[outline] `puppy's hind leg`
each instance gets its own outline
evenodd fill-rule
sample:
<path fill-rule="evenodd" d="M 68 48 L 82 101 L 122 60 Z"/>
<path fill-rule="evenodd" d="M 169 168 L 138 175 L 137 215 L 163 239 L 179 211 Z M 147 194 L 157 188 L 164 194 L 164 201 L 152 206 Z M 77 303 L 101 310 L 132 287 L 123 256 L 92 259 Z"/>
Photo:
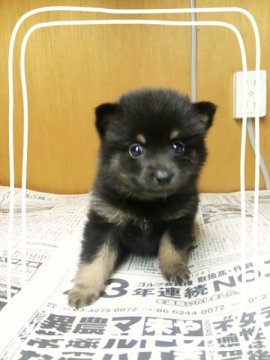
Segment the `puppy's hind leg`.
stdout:
<path fill-rule="evenodd" d="M 77 308 L 89 305 L 96 301 L 100 296 L 101 293 L 104 289 L 107 281 L 114 270 L 118 257 L 118 248 L 110 245 L 109 233 L 106 240 L 99 246 L 91 260 L 82 260 L 79 264 L 73 288 L 69 291 L 68 298 L 69 305 Z"/>

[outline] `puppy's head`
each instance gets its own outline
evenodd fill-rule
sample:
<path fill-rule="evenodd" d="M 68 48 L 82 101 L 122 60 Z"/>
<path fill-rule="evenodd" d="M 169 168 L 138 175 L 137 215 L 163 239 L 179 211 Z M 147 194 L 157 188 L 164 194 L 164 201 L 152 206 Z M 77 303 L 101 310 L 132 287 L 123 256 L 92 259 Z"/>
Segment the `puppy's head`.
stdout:
<path fill-rule="evenodd" d="M 172 195 L 177 192 L 182 191 L 196 185 L 200 169 L 206 159 L 206 149 L 204 139 L 208 129 L 212 124 L 216 106 L 209 102 L 190 103 L 189 98 L 171 90 L 163 89 L 154 90 L 146 89 L 124 94 L 117 103 L 109 103 L 103 104 L 96 108 L 96 127 L 101 139 L 100 163 L 99 168 L 99 177 L 104 185 L 132 197 L 148 200 Z"/>

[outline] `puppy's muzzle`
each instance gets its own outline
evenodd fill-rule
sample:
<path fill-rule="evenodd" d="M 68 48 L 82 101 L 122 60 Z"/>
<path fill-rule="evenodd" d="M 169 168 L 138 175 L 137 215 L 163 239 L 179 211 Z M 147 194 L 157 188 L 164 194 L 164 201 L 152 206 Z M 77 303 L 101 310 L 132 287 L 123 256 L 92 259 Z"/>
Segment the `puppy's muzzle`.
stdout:
<path fill-rule="evenodd" d="M 155 169 L 157 170 L 153 171 L 153 178 L 156 184 L 161 185 L 168 185 L 171 181 L 173 177 L 173 173 L 169 170 L 168 169 L 164 169 L 160 168 L 161 169 Z"/>

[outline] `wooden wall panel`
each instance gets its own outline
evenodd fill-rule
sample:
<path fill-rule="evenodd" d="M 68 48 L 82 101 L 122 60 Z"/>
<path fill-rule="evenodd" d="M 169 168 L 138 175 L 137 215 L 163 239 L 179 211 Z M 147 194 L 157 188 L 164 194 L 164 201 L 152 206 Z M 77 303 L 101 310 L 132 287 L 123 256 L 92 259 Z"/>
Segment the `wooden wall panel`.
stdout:
<path fill-rule="evenodd" d="M 216 121 L 208 139 L 210 156 L 201 181 L 202 188 L 206 190 L 211 182 L 211 191 L 229 191 L 239 189 L 239 177 L 241 126 L 242 121 L 232 119 L 232 101 L 233 73 L 241 70 L 242 66 L 239 47 L 235 37 L 230 30 L 223 28 L 205 28 L 199 27 L 198 32 L 198 96 L 213 99 L 218 105 L 218 111 Z M 269 75 L 270 65 L 270 45 L 268 40 L 270 13 L 270 1 L 260 1 L 260 6 L 256 6 L 255 2 L 248 0 L 239 1 L 233 0 L 222 1 L 218 0 L 197 0 L 197 7 L 204 7 L 207 2 L 207 7 L 238 6 L 244 8 L 252 13 L 256 20 L 260 31 L 262 52 L 261 68 L 267 70 Z M 198 20 L 215 20 L 226 21 L 236 26 L 242 34 L 246 49 L 249 69 L 255 69 L 255 46 L 254 37 L 250 23 L 244 15 L 234 14 L 198 14 Z M 270 170 L 270 115 L 261 120 L 261 151 Z M 248 140 L 247 141 L 246 166 L 246 183 L 248 188 L 252 189 L 254 185 L 254 155 Z M 261 188 L 265 186 L 261 175 Z M 268 90 L 268 105 L 270 99 L 270 95 Z"/>
<path fill-rule="evenodd" d="M 190 93 L 190 27 L 174 28 L 131 25 L 133 26 L 116 25 L 112 26 L 63 27 L 42 29 L 35 32 L 29 40 L 26 57 L 26 73 L 29 102 L 29 128 L 28 187 L 32 189 L 61 193 L 77 193 L 90 191 L 95 173 L 97 157 L 98 139 L 93 126 L 93 111 L 95 106 L 105 101 L 113 101 L 123 92 L 133 88 L 149 86 L 171 87 L 186 93 Z M 210 100 L 218 104 L 216 122 L 208 138 L 209 158 L 204 170 L 200 185 L 202 191 L 231 191 L 239 189 L 239 165 L 241 122 L 232 119 L 232 73 L 241 69 L 240 53 L 235 37 L 228 29 L 198 27 L 198 100 Z M 7 58 L 8 44 L 12 28 L 20 15 L 33 8 L 51 5 L 78 5 L 78 1 L 52 0 L 0 0 L 0 33 L 1 55 L 0 77 L 1 81 L 0 96 L 1 109 L 0 122 L 0 184 L 7 185 L 9 181 L 7 128 L 8 110 L 7 81 Z M 15 153 L 16 185 L 20 186 L 22 147 L 22 112 L 21 95 L 18 66 L 19 46 L 23 36 L 29 27 L 37 22 L 62 19 L 85 19 L 106 18 L 106 15 L 65 13 L 37 14 L 25 23 L 19 34 L 15 54 Z M 226 6 L 241 6 L 251 11 L 259 22 L 262 41 L 262 68 L 269 70 L 269 43 L 267 39 L 267 29 L 269 21 L 270 7 L 268 0 L 261 0 L 259 8 L 250 0 L 226 0 Z M 121 1 L 105 0 L 101 1 L 85 0 L 80 2 L 80 6 L 96 6 L 126 8 L 135 8 L 188 7 L 188 1 L 164 0 Z M 198 15 L 199 19 L 230 21 L 240 28 L 248 46 L 249 65 L 254 67 L 253 40 L 250 26 L 242 15 L 233 14 Z M 270 169 L 269 116 L 261 121 L 261 143 L 264 156 Z M 247 184 L 250 189 L 253 184 L 253 175 L 254 157 L 248 145 L 247 154 Z M 212 0 L 197 0 L 197 6 L 224 6 L 224 1 Z M 167 15 L 152 18 L 188 20 L 188 15 Z"/>

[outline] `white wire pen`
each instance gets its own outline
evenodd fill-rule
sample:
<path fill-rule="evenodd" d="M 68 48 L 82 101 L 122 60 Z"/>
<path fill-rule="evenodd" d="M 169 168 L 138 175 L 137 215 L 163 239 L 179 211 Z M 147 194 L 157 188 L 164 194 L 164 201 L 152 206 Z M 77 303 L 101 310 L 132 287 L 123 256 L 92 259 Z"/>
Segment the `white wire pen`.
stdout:
<path fill-rule="evenodd" d="M 24 14 L 17 22 L 12 33 L 9 50 L 9 62 L 8 66 L 9 82 L 9 143 L 10 165 L 10 201 L 9 224 L 8 256 L 7 285 L 8 301 L 11 301 L 11 267 L 10 262 L 11 258 L 13 231 L 14 203 L 14 155 L 13 132 L 14 99 L 13 88 L 13 56 L 14 48 L 17 32 L 24 21 L 31 16 L 40 13 L 54 11 L 69 11 L 111 14 L 167 14 L 237 12 L 246 16 L 250 21 L 254 31 L 256 47 L 256 71 L 259 71 L 260 65 L 260 47 L 259 34 L 256 23 L 252 15 L 244 9 L 236 8 L 174 9 L 149 9 L 141 10 L 137 9 L 129 10 L 122 10 L 67 6 L 56 6 L 36 9 Z M 245 74 L 247 70 L 246 55 L 242 38 L 238 29 L 231 24 L 226 22 L 212 21 L 174 21 L 140 20 L 136 19 L 132 20 L 119 19 L 117 20 L 89 20 L 67 21 L 56 21 L 40 23 L 33 26 L 29 29 L 24 37 L 21 49 L 20 66 L 23 97 L 23 111 L 24 119 L 23 140 L 22 193 L 21 208 L 22 206 L 22 238 L 24 271 L 25 270 L 26 256 L 25 250 L 26 240 L 26 204 L 27 164 L 28 138 L 28 110 L 27 91 L 25 71 L 25 53 L 28 39 L 34 31 L 43 28 L 54 26 L 108 25 L 130 25 L 134 24 L 147 25 L 176 26 L 222 26 L 234 32 L 238 41 L 242 60 L 242 68 Z M 240 164 L 241 211 L 241 249 L 242 257 L 241 261 L 243 267 L 245 260 L 245 238 L 246 234 L 245 203 L 245 163 L 246 133 L 247 119 L 245 113 L 242 124 Z M 253 225 L 254 233 L 253 241 L 254 249 L 256 249 L 257 237 L 257 222 L 258 204 L 259 174 L 258 158 L 259 150 L 259 119 L 257 115 L 255 122 L 256 149 L 254 200 L 254 221 Z M 242 306 L 244 303 L 244 286 L 242 286 Z M 257 80 L 256 96 L 258 97 L 258 82 Z M 25 280 L 24 278 L 21 285 L 25 285 Z M 246 90 L 244 96 L 247 96 Z M 256 112 L 258 115 L 258 108 Z"/>

